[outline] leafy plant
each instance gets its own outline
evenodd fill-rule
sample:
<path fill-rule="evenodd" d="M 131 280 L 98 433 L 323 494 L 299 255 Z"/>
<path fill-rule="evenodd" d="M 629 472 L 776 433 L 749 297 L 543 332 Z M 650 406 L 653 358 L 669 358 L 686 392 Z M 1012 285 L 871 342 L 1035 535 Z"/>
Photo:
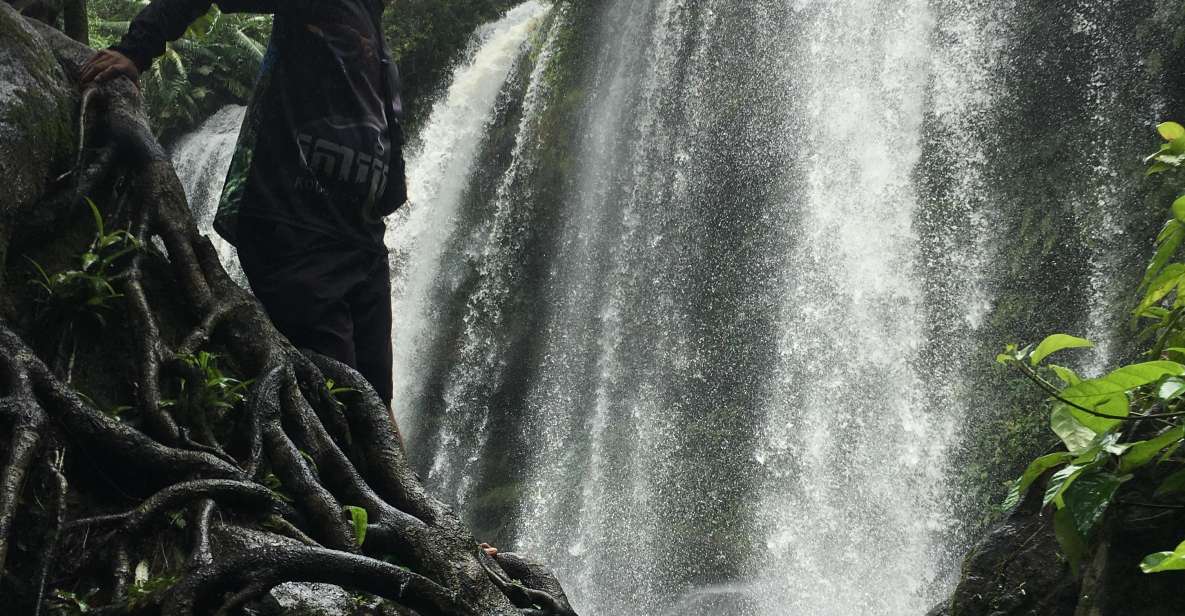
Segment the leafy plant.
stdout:
<path fill-rule="evenodd" d="M 30 281 L 41 290 L 41 297 L 37 298 L 41 308 L 39 316 L 61 321 L 71 326 L 81 318 L 93 318 L 101 325 L 105 325 L 104 315 L 122 295 L 117 291 L 112 283 L 120 262 L 127 256 L 141 248 L 139 241 L 126 230 L 107 231 L 101 212 L 90 198 L 84 200 L 91 210 L 96 230 L 96 236 L 86 251 L 80 255 L 77 268 L 50 274 L 38 261 L 28 258 L 37 275 Z"/>
<path fill-rule="evenodd" d="M 1161 501 L 1185 493 L 1185 460 L 1180 454 L 1185 438 L 1185 363 L 1185 263 L 1175 262 L 1185 238 L 1185 196 L 1172 203 L 1172 217 L 1165 223 L 1140 289 L 1142 294 L 1133 313 L 1134 322 L 1143 326 L 1140 338 L 1151 343 L 1143 362 L 1122 366 L 1098 378 L 1083 378 L 1070 368 L 1045 361 L 1055 353 L 1094 346 L 1089 340 L 1058 333 L 1031 347 L 1008 346 L 996 360 L 1021 372 L 1050 396 L 1050 427 L 1063 443 L 1064 450 L 1037 458 L 1013 484 L 1003 506 L 1013 508 L 1040 477 L 1052 471 L 1041 502 L 1054 508 L 1055 533 L 1064 553 L 1076 570 L 1100 523 L 1126 483 L 1139 475 L 1161 480 L 1153 496 Z M 1185 167 L 1185 126 L 1167 122 L 1157 128 L 1165 143 L 1148 160 L 1151 175 Z M 1148 555 L 1140 565 L 1146 574 L 1185 569 L 1185 542 L 1174 550 Z M 1173 508 L 1177 505 L 1158 502 L 1152 506 Z"/>
<path fill-rule="evenodd" d="M 217 7 L 213 7 L 188 28 L 183 38 L 167 44 L 163 55 L 140 77 L 150 116 L 158 135 L 174 135 L 190 128 L 197 122 L 228 103 L 245 103 L 249 97 L 270 35 L 271 16 L 263 15 L 222 13 Z M 132 19 L 148 2 L 144 0 L 91 0 L 89 4 L 92 44 L 97 48 L 115 44 L 126 33 Z"/>
<path fill-rule="evenodd" d="M 325 386 L 331 399 L 339 411 L 344 411 L 347 405 L 339 399 L 339 395 L 350 393 L 357 393 L 358 389 L 337 386 L 333 379 L 326 378 Z"/>
<path fill-rule="evenodd" d="M 164 401 L 165 406 L 179 409 L 184 414 L 199 412 L 212 412 L 220 417 L 243 401 L 252 381 L 242 381 L 224 374 L 218 366 L 218 355 L 202 351 L 194 354 L 181 357 L 181 362 L 188 368 L 186 372 L 191 376 L 181 378 L 179 386 L 179 393 L 175 399 Z"/>

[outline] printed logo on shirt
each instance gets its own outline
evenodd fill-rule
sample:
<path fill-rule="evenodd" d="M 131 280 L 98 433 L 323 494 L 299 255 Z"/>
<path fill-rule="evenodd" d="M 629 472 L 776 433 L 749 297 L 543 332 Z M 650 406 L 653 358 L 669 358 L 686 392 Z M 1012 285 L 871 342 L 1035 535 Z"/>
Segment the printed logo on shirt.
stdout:
<path fill-rule="evenodd" d="M 376 142 L 376 154 L 368 154 L 326 138 L 300 132 L 296 137 L 306 165 L 320 179 L 364 189 L 367 204 L 373 204 L 385 191 L 389 174 L 389 165 L 382 156 L 386 149 L 381 142 Z"/>

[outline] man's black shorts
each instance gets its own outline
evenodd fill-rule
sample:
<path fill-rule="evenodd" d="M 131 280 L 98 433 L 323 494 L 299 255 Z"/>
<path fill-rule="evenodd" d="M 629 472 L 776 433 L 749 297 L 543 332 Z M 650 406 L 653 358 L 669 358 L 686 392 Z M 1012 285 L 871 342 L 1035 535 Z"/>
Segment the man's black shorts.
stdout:
<path fill-rule="evenodd" d="M 298 347 L 310 349 L 354 367 L 370 382 L 389 406 L 392 398 L 392 324 L 389 264 L 386 254 L 345 244 L 322 234 L 268 221 L 244 217 L 239 222 L 239 257 L 255 296 L 261 301 L 276 327 Z"/>

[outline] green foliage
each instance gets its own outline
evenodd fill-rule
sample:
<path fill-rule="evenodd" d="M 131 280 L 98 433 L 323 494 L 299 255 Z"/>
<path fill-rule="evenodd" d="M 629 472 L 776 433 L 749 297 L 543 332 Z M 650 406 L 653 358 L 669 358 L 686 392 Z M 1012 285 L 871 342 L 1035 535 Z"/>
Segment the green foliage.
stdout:
<path fill-rule="evenodd" d="M 1042 503 L 1055 508 L 1055 532 L 1063 553 L 1076 571 L 1099 525 L 1127 482 L 1139 476 L 1159 483 L 1153 497 L 1163 501 L 1154 505 L 1172 507 L 1185 489 L 1185 460 L 1180 454 L 1185 435 L 1185 365 L 1173 359 L 1185 361 L 1185 263 L 1175 262 L 1185 236 L 1185 196 L 1174 201 L 1141 286 L 1134 317 L 1137 325 L 1144 325 L 1142 339 L 1152 341 L 1144 362 L 1122 366 L 1101 377 L 1084 379 L 1065 367 L 1043 363 L 1050 355 L 1067 349 L 1092 347 L 1088 340 L 1062 334 L 1051 335 L 1034 348 L 1009 345 L 996 361 L 1014 367 L 1049 395 L 1051 430 L 1059 437 L 1066 450 L 1037 458 L 1013 484 L 1004 506 L 1014 508 L 1037 479 L 1051 471 Z M 1180 168 L 1185 161 L 1185 127 L 1172 122 L 1159 125 L 1158 132 L 1165 142 L 1148 160 L 1151 174 Z M 1139 566 L 1146 574 L 1185 569 L 1185 542 L 1174 550 L 1148 555 Z"/>
<path fill-rule="evenodd" d="M 358 389 L 337 386 L 334 380 L 326 378 L 325 386 L 330 398 L 333 402 L 339 411 L 344 411 L 347 405 L 338 398 L 343 394 L 358 393 Z"/>
<path fill-rule="evenodd" d="M 349 514 L 352 522 L 356 540 L 359 546 L 363 544 L 366 537 L 368 518 L 368 512 L 363 508 L 355 506 L 344 506 L 345 512 Z"/>
<path fill-rule="evenodd" d="M 180 358 L 189 376 L 183 376 L 179 383 L 179 392 L 176 399 L 165 401 L 166 406 L 176 408 L 183 414 L 191 414 L 197 412 L 210 412 L 219 418 L 243 401 L 252 381 L 242 381 L 226 375 L 218 366 L 218 355 L 203 351 L 192 355 L 187 355 Z"/>
<path fill-rule="evenodd" d="M 245 104 L 251 92 L 270 35 L 271 19 L 270 15 L 224 14 L 215 6 L 192 24 L 182 38 L 166 45 L 165 52 L 141 78 L 148 110 L 158 136 L 175 136 L 187 130 L 222 106 L 232 103 Z M 89 6 L 92 45 L 99 49 L 117 43 L 129 27 L 131 19 L 149 2 L 145 0 L 90 0 Z"/>
<path fill-rule="evenodd" d="M 39 306 L 38 315 L 45 324 L 71 326 L 83 319 L 92 319 L 100 325 L 105 325 L 104 315 L 111 310 L 115 301 L 122 296 L 112 283 L 120 264 L 125 258 L 140 248 L 140 244 L 129 232 L 122 230 L 107 232 L 101 212 L 90 199 L 86 199 L 95 223 L 96 235 L 89 247 L 79 256 L 77 268 L 49 274 L 36 260 L 28 259 L 37 274 L 31 281 L 40 291 L 37 301 Z"/>

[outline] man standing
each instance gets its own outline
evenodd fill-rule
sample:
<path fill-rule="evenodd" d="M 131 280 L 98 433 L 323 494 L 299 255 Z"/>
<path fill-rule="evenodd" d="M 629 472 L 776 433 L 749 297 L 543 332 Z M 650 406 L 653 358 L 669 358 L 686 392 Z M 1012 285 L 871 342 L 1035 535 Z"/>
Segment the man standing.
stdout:
<path fill-rule="evenodd" d="M 390 407 L 392 395 L 392 366 L 390 280 L 383 219 L 406 201 L 397 73 L 389 58 L 381 30 L 382 0 L 219 0 L 218 7 L 227 12 L 274 13 L 272 36 L 232 168 L 243 171 L 243 181 L 228 180 L 215 228 L 236 247 L 252 289 L 281 333 L 299 347 L 311 349 L 358 369 Z M 166 42 L 180 38 L 191 24 L 209 10 L 212 0 L 154 0 L 137 15 L 119 44 L 97 53 L 82 69 L 82 84 L 123 75 L 135 80 L 164 51 Z"/>

